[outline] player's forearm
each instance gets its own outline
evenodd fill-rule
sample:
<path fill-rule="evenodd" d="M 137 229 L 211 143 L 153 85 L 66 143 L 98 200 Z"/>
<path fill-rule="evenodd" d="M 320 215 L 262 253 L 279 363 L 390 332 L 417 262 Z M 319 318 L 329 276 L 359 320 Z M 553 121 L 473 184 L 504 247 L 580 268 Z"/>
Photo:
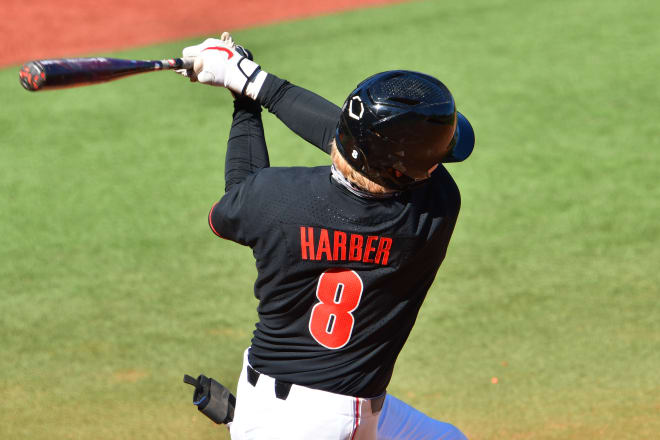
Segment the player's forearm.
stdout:
<path fill-rule="evenodd" d="M 225 160 L 225 191 L 229 190 L 233 185 L 240 183 L 249 175 L 260 169 L 270 166 L 267 148 L 265 141 L 261 116 L 261 107 L 255 102 L 244 98 L 235 100 L 232 125 L 230 131 Z"/>
<path fill-rule="evenodd" d="M 272 74 L 268 74 L 261 88 L 257 97 L 258 102 L 274 114 L 290 129 L 304 139 L 327 153 L 330 152 L 329 143 L 334 134 L 341 111 L 339 107 L 313 92 L 292 84 Z"/>

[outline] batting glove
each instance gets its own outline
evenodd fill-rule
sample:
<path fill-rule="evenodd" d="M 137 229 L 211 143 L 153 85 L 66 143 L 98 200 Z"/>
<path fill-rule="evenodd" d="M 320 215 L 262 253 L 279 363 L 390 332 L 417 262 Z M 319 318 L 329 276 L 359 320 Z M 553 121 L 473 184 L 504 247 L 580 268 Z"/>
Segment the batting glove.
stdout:
<path fill-rule="evenodd" d="M 248 96 L 255 99 L 266 77 L 266 72 L 262 71 L 259 65 L 247 57 L 245 52 L 240 46 L 236 46 L 228 33 L 223 33 L 221 39 L 210 38 L 197 45 L 183 48 L 183 57 L 195 57 L 193 72 L 181 73 L 187 76 L 194 76 L 200 83 L 227 88 L 235 94 Z"/>

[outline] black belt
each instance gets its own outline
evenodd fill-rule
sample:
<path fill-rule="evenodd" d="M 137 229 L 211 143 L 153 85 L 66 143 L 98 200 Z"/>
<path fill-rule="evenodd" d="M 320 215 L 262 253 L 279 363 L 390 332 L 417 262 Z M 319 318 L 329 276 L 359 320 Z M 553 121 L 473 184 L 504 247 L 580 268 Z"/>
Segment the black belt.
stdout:
<path fill-rule="evenodd" d="M 290 391 L 292 384 L 275 379 L 275 393 L 276 397 L 282 400 L 286 400 Z M 248 365 L 247 368 L 247 380 L 252 386 L 256 386 L 258 380 L 261 373 L 260 373 Z"/>
<path fill-rule="evenodd" d="M 371 404 L 371 408 L 372 414 L 374 414 L 378 412 L 382 409 L 386 395 L 384 393 L 383 395 L 372 399 L 370 399 Z"/>
<path fill-rule="evenodd" d="M 292 384 L 287 382 L 281 381 L 275 378 L 275 393 L 276 397 L 282 400 L 286 400 L 289 394 Z M 249 365 L 247 365 L 247 380 L 252 386 L 256 386 L 261 373 L 257 371 Z M 385 394 L 376 398 L 370 399 L 372 413 L 376 413 L 381 410 L 385 399 Z"/>

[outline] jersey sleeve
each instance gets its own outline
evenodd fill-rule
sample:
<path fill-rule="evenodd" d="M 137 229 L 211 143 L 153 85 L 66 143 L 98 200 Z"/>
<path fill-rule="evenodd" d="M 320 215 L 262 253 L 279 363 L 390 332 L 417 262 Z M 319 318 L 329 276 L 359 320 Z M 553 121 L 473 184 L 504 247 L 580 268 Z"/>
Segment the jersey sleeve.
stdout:
<path fill-rule="evenodd" d="M 245 178 L 241 183 L 233 185 L 224 195 L 221 199 L 212 206 L 208 217 L 209 225 L 214 234 L 222 238 L 230 240 L 246 246 L 253 246 L 260 231 L 255 206 L 259 202 L 255 196 L 254 183 L 257 173 L 253 173 Z"/>
<path fill-rule="evenodd" d="M 322 97 L 308 90 L 290 83 L 269 73 L 265 80 L 257 98 L 258 102 L 279 118 L 289 129 L 316 147 L 329 154 L 330 150 L 329 142 L 333 138 L 341 112 L 339 107 Z"/>
<path fill-rule="evenodd" d="M 225 158 L 225 191 L 229 191 L 233 186 L 242 182 L 250 175 L 261 169 L 270 166 L 269 158 L 261 116 L 261 106 L 250 99 L 244 98 L 239 98 L 234 101 L 234 109 L 232 123 L 227 144 L 227 150 Z"/>

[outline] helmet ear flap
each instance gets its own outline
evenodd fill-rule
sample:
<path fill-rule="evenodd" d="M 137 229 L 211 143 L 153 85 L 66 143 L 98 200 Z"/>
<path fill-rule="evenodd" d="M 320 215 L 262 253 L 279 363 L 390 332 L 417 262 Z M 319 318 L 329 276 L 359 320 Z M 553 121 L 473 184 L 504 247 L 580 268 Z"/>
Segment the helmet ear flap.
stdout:
<path fill-rule="evenodd" d="M 361 149 L 356 146 L 349 148 L 345 153 L 347 157 L 344 157 L 350 165 L 355 169 L 359 171 L 366 171 L 366 157 L 364 153 Z"/>
<path fill-rule="evenodd" d="M 359 172 L 363 173 L 367 168 L 368 161 L 364 152 L 360 147 L 358 141 L 354 136 L 354 132 L 359 130 L 359 125 L 356 130 L 351 130 L 349 125 L 356 122 L 355 121 L 349 122 L 351 120 L 344 115 L 342 115 L 335 134 L 335 140 L 338 151 L 351 167 Z M 357 100 L 357 102 L 361 105 L 361 101 Z"/>

